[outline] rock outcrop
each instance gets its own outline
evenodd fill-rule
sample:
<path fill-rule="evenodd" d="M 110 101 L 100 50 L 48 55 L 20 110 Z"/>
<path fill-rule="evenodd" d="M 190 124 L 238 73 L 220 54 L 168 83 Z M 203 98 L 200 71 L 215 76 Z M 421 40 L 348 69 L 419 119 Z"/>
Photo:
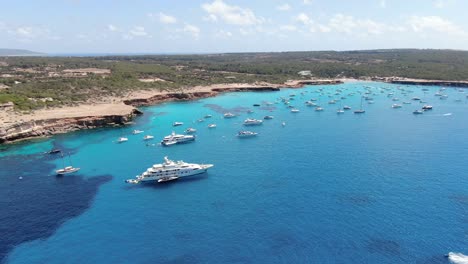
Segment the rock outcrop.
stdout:
<path fill-rule="evenodd" d="M 101 127 L 123 125 L 131 121 L 132 118 L 139 113 L 136 111 L 128 115 L 119 115 L 97 116 L 81 117 L 57 119 L 37 120 L 20 123 L 4 128 L 0 128 L 0 143 L 3 143 L 32 138 L 37 137 L 52 136 L 50 135 L 65 133 L 79 130 L 96 128 Z"/>

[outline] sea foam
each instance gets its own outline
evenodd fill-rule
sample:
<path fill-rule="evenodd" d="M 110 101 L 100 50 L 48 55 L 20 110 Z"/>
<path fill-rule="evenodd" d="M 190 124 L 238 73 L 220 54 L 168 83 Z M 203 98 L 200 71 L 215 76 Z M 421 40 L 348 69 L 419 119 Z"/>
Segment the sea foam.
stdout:
<path fill-rule="evenodd" d="M 448 252 L 448 259 L 449 259 L 451 263 L 458 264 L 468 264 L 468 256 L 464 255 L 461 253 L 450 252 L 449 254 Z"/>

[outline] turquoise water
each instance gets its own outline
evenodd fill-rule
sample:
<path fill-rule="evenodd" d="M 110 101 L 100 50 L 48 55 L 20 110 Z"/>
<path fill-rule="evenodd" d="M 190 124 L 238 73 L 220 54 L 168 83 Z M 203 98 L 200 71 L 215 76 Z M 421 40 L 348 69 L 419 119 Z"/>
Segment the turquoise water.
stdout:
<path fill-rule="evenodd" d="M 311 86 L 300 89 L 285 89 L 278 92 L 248 93 L 232 93 L 188 103 L 169 103 L 144 109 L 145 113 L 132 127 L 78 132 L 32 143 L 16 145 L 0 152 L 0 175 L 5 184 L 0 188 L 2 233 L 0 253 L 6 263 L 449 263 L 444 255 L 451 251 L 468 253 L 468 102 L 465 93 L 447 87 L 448 100 L 441 100 L 433 94 L 441 87 L 429 87 L 427 94 L 418 86 L 401 86 L 409 92 L 405 97 L 395 85 L 379 83 L 347 83 L 334 86 Z M 164 156 L 177 160 L 215 165 L 206 175 L 165 184 L 129 185 L 123 181 L 140 173 L 153 164 L 161 162 Z M 146 144 L 141 138 L 148 133 L 155 136 L 154 144 L 173 130 L 180 133 L 189 126 L 198 128 L 197 140 L 193 143 L 168 147 Z M 59 147 L 72 154 L 73 165 L 82 168 L 78 174 L 57 178 L 52 172 L 62 164 L 59 157 L 41 154 L 53 147 Z M 332 98 L 348 97 L 341 102 L 354 108 L 360 107 L 360 94 L 366 85 L 372 86 L 374 104 L 364 103 L 365 115 L 356 115 L 350 112 L 338 116 L 335 111 L 341 104 L 327 105 Z M 243 129 L 242 122 L 246 117 L 261 118 L 266 115 L 275 115 L 274 120 L 265 120 L 262 126 L 247 128 L 260 134 L 256 138 L 238 139 L 234 134 Z M 295 93 L 295 99 L 290 103 L 302 111 L 294 114 L 282 103 L 254 108 L 253 103 L 272 102 Z M 415 95 L 434 106 L 434 110 L 413 116 L 412 111 L 424 105 L 410 99 Z M 326 110 L 318 113 L 303 104 L 315 97 Z M 387 87 L 402 101 L 394 102 L 378 89 Z M 231 119 L 221 118 L 224 111 L 236 112 L 241 116 Z M 116 145 L 115 140 L 122 135 L 128 135 L 129 142 Z M 400 109 L 392 109 L 391 104 L 412 101 Z M 195 121 L 210 113 L 214 117 L 201 123 Z M 176 121 L 184 122 L 185 126 L 174 128 L 170 125 Z M 145 134 L 131 135 L 133 129 L 145 130 Z M 208 123 L 217 123 L 217 129 L 207 129 Z M 334 95 L 337 88 L 343 91 L 341 95 Z M 255 113 L 245 113 L 249 108 Z"/>

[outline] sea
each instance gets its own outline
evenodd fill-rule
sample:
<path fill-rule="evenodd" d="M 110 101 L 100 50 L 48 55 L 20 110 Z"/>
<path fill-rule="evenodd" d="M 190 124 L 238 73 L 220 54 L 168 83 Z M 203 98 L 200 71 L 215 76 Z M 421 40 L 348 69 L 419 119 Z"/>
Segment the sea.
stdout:
<path fill-rule="evenodd" d="M 98 129 L 71 133 L 2 146 L 0 152 L 0 262 L 7 263 L 328 263 L 450 263 L 449 252 L 463 260 L 468 250 L 468 89 L 433 86 L 410 86 L 373 82 L 348 82 L 340 85 L 314 86 L 270 92 L 239 92 L 188 102 L 174 102 L 143 108 L 144 114 L 127 127 Z M 166 183 L 129 184 L 124 181 L 133 178 L 156 163 L 162 163 L 165 156 L 173 160 L 215 164 L 206 174 Z M 187 127 L 197 128 L 196 139 L 193 143 L 164 147 L 157 143 L 173 131 L 182 134 Z M 66 164 L 82 168 L 78 173 L 57 177 L 54 171 Z M 242 122 L 247 118 L 263 119 L 267 114 L 275 117 L 259 126 L 245 127 Z M 239 138 L 235 135 L 242 130 L 258 132 L 257 137 Z M 325 109 L 321 113 L 304 103 L 312 99 Z M 412 113 L 425 104 L 433 105 L 433 109 L 418 115 Z M 65 156 L 44 153 L 55 148 L 61 149 Z M 353 109 L 337 115 L 337 109 L 346 105 Z M 120 136 L 127 136 L 130 141 L 120 144 L 115 143 Z M 236 114 L 235 118 L 222 118 L 227 111 Z M 143 141 L 143 135 L 155 136 L 154 141 Z M 354 114 L 353 110 L 362 107 L 365 114 Z M 444 100 L 434 95 L 439 91 L 446 95 Z M 175 121 L 184 122 L 184 126 L 172 127 Z M 146 131 L 137 135 L 131 134 L 134 129 Z M 299 109 L 299 113 L 292 113 L 290 106 Z M 402 108 L 392 108 L 392 104 L 401 104 Z M 208 124 L 217 124 L 216 128 L 208 128 Z"/>

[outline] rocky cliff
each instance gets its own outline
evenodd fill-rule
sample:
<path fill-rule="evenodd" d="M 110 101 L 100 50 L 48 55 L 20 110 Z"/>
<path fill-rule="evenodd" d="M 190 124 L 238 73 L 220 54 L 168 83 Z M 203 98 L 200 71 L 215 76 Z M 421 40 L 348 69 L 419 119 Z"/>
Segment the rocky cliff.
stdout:
<path fill-rule="evenodd" d="M 19 140 L 37 137 L 41 137 L 70 132 L 73 131 L 85 129 L 91 129 L 101 127 L 119 125 L 123 125 L 129 122 L 136 115 L 142 113 L 136 110 L 131 113 L 132 114 L 124 115 L 93 116 L 57 119 L 37 120 L 20 123 L 4 128 L 0 128 L 0 144 L 3 143 Z"/>

